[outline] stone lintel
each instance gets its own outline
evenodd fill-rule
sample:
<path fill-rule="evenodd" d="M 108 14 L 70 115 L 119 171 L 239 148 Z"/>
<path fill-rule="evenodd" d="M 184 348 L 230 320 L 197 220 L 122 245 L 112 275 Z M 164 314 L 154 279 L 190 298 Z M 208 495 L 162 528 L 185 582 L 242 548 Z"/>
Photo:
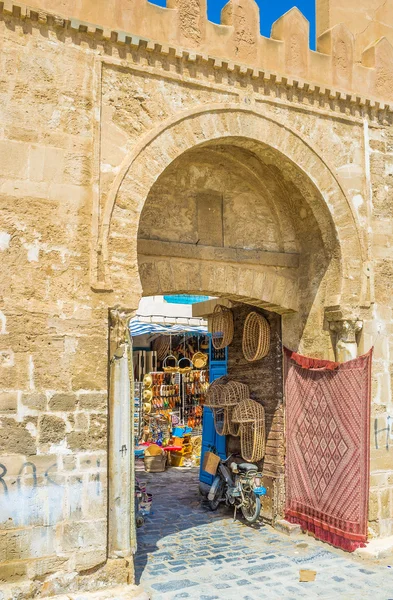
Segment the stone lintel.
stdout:
<path fill-rule="evenodd" d="M 270 252 L 258 250 L 246 250 L 238 248 L 215 247 L 173 242 L 139 239 L 138 242 L 138 252 L 139 256 L 152 256 L 178 258 L 182 259 L 211 261 L 228 263 L 245 264 L 290 268 L 298 268 L 299 264 L 299 255 L 295 253 L 290 253 Z"/>

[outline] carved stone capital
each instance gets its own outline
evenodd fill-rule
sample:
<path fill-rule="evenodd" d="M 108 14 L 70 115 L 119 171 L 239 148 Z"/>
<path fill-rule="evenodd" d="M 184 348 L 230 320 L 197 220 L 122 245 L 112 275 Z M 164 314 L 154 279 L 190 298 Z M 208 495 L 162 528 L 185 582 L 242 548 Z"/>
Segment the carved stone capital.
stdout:
<path fill-rule="evenodd" d="M 116 307 L 109 310 L 109 318 L 111 333 L 111 346 L 113 343 L 116 347 L 128 342 L 127 330 L 130 319 L 135 316 L 135 309 L 130 309 L 118 308 Z"/>
<path fill-rule="evenodd" d="M 330 330 L 336 333 L 337 337 L 337 340 L 340 340 L 345 343 L 356 343 L 356 335 L 362 330 L 363 326 L 363 322 L 359 320 L 342 320 L 330 322 Z"/>
<path fill-rule="evenodd" d="M 363 322 L 356 319 L 342 319 L 344 320 L 331 321 L 329 325 L 331 331 L 335 332 L 336 336 L 335 353 L 337 362 L 345 362 L 354 359 L 358 356 L 358 347 L 356 337 L 358 333 L 362 330 Z"/>

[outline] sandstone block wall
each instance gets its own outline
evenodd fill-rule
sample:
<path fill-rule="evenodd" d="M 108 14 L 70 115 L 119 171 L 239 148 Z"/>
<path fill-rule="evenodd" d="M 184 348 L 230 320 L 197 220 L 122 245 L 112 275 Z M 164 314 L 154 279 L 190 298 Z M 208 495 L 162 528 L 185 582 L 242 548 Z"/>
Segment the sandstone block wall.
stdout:
<path fill-rule="evenodd" d="M 335 339 L 328 322 L 347 319 L 364 322 L 358 342 L 361 351 L 375 345 L 371 434 L 370 535 L 392 535 L 391 393 L 392 251 L 391 181 L 392 175 L 391 49 L 387 40 L 375 40 L 360 62 L 350 32 L 339 26 L 320 37 L 320 53 L 306 49 L 307 24 L 295 10 L 275 25 L 273 39 L 259 38 L 254 2 L 231 2 L 224 11 L 222 26 L 207 24 L 198 1 L 191 36 L 184 15 L 186 3 L 174 3 L 166 10 L 135 2 L 142 12 L 124 11 L 121 3 L 80 3 L 72 16 L 65 3 L 42 3 L 33 10 L 10 2 L 0 4 L 0 386 L 0 576 L 5 581 L 30 581 L 26 594 L 60 591 L 133 577 L 128 559 L 105 563 L 107 553 L 108 309 L 120 305 L 131 315 L 141 296 L 165 292 L 202 293 L 245 302 L 282 314 L 283 343 L 306 354 L 333 359 Z M 215 212 L 205 217 L 211 203 Z"/>

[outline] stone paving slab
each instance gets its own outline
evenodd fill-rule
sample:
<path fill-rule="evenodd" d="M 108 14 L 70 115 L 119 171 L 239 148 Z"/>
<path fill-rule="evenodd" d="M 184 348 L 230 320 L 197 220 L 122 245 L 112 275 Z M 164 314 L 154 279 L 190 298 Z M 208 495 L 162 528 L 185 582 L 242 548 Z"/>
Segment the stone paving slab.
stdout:
<path fill-rule="evenodd" d="M 171 469 L 161 474 L 137 473 L 138 478 L 147 484 L 149 492 L 153 493 L 153 511 L 142 528 L 138 530 L 138 553 L 136 559 L 137 580 L 150 595 L 152 600 L 254 600 L 269 599 L 294 600 L 319 598 L 329 600 L 393 600 L 393 558 L 384 562 L 366 562 L 305 535 L 291 538 L 265 525 L 249 526 L 240 520 L 233 523 L 232 511 L 224 507 L 215 513 L 211 512 L 198 490 L 198 469 Z M 317 570 L 316 582 L 299 583 L 299 569 Z"/>

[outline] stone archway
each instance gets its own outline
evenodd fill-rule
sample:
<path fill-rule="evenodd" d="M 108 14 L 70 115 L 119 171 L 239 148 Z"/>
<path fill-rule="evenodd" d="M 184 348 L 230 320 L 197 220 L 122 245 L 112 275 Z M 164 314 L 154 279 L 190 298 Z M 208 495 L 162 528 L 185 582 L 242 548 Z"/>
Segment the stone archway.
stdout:
<path fill-rule="evenodd" d="M 126 294 L 132 289 L 134 308 L 141 296 L 171 293 L 208 294 L 258 306 L 283 315 L 284 343 L 301 350 L 327 358 L 333 357 L 329 331 L 323 331 L 324 307 L 360 301 L 362 290 L 362 265 L 365 250 L 356 218 L 345 192 L 329 166 L 308 142 L 284 124 L 265 117 L 252 108 L 213 105 L 185 113 L 181 117 L 163 124 L 139 143 L 125 160 L 107 197 L 102 220 L 98 247 L 102 262 L 97 268 L 105 277 L 104 287 Z M 208 245 L 200 246 L 187 237 L 187 245 L 180 235 L 156 236 L 153 220 L 162 218 L 164 231 L 167 206 L 151 199 L 161 185 L 171 186 L 170 172 L 177 169 L 182 173 L 187 163 L 194 164 L 200 154 L 219 158 L 226 157 L 243 178 L 251 181 L 258 202 L 264 200 L 276 232 L 271 245 L 257 244 L 247 249 L 237 244 Z M 300 202 L 297 220 L 311 223 L 311 233 L 318 241 L 315 261 L 310 257 L 306 246 L 309 240 L 300 239 L 307 231 L 307 225 L 293 225 L 290 211 Z M 153 217 L 140 235 L 150 206 Z M 175 198 L 172 208 L 174 216 L 174 230 L 178 229 Z M 319 259 L 323 269 L 314 269 Z M 251 225 L 252 217 L 248 216 L 245 225 Z"/>
<path fill-rule="evenodd" d="M 141 140 L 123 162 L 106 200 L 100 230 L 95 274 L 96 280 L 101 279 L 100 287 L 104 289 L 140 289 L 140 278 L 135 269 L 137 258 L 137 234 L 140 216 L 150 190 L 159 177 L 172 162 L 185 152 L 200 145 L 231 138 L 257 151 L 259 147 L 267 148 L 293 165 L 298 178 L 306 182 L 310 189 L 318 190 L 318 199 L 310 198 L 310 208 L 319 226 L 325 248 L 335 247 L 335 272 L 331 278 L 326 304 L 335 306 L 361 303 L 364 284 L 362 265 L 366 256 L 365 243 L 361 236 L 357 218 L 343 187 L 336 177 L 333 170 L 308 141 L 283 123 L 266 117 L 253 108 L 236 105 L 209 105 L 184 113 L 175 119 L 168 120 Z M 270 283 L 266 286 L 264 299 L 268 304 L 286 307 L 288 289 L 286 285 L 273 283 L 276 277 L 270 274 L 268 279 Z M 252 298 L 262 299 L 249 278 L 248 282 L 231 268 L 235 283 L 234 287 L 242 290 L 241 295 Z M 113 252 L 111 246 L 124 257 L 119 280 L 113 264 Z M 125 236 L 120 225 L 122 215 L 115 212 L 127 214 L 131 224 Z M 269 288 L 272 293 L 267 297 Z M 289 310 L 297 309 L 292 305 Z"/>

